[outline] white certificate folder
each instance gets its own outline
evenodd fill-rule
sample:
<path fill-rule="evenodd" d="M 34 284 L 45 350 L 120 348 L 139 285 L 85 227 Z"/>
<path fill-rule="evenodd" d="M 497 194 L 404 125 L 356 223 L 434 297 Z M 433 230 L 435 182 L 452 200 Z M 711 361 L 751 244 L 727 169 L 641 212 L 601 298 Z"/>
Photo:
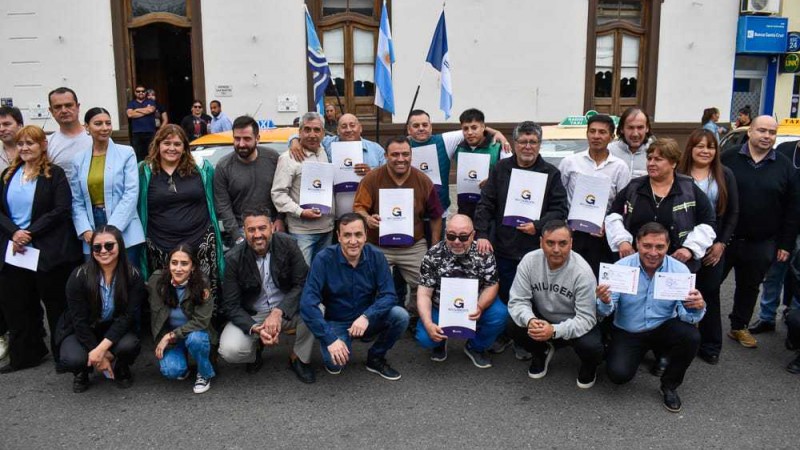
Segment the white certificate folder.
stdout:
<path fill-rule="evenodd" d="M 469 314 L 477 309 L 477 305 L 479 293 L 479 284 L 477 279 L 451 278 L 442 277 L 439 304 L 439 325 L 447 337 L 467 339 L 475 337 L 476 333 L 476 321 L 469 319 Z"/>
<path fill-rule="evenodd" d="M 517 169 L 512 169 L 507 197 L 503 217 L 503 225 L 516 227 L 523 224 L 532 222 L 540 218 L 548 176 L 542 173 L 532 171 Z"/>
<path fill-rule="evenodd" d="M 302 165 L 301 182 L 299 201 L 300 206 L 305 209 L 317 208 L 323 214 L 330 214 L 332 210 L 333 200 L 333 189 L 334 167 L 332 163 L 325 163 L 305 161 Z"/>
<path fill-rule="evenodd" d="M 355 172 L 355 165 L 363 163 L 363 151 L 361 141 L 351 141 L 347 142 L 331 142 L 331 157 L 334 168 L 334 179 L 333 184 L 335 193 L 344 192 L 355 192 L 361 179 Z"/>
<path fill-rule="evenodd" d="M 611 179 L 604 177 L 596 177 L 579 174 L 573 194 L 568 217 L 568 224 L 572 230 L 597 234 L 601 232 L 603 228 L 603 224 L 606 213 L 611 184 Z"/>
<path fill-rule="evenodd" d="M 413 189 L 379 189 L 379 213 L 380 217 L 379 236 L 379 246 L 393 246 L 406 247 L 414 244 L 414 213 L 413 209 L 414 205 Z"/>

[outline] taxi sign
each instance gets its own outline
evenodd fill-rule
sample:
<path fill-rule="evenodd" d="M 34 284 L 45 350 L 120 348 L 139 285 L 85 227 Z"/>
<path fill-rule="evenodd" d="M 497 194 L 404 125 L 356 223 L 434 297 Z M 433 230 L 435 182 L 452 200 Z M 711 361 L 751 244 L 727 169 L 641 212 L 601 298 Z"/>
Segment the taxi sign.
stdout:
<path fill-rule="evenodd" d="M 558 125 L 560 127 L 587 127 L 589 118 L 599 114 L 596 110 L 588 110 L 584 116 L 578 115 L 574 115 L 568 116 L 561 121 Z M 615 127 L 619 126 L 619 116 L 610 115 L 615 125 Z"/>
<path fill-rule="evenodd" d="M 785 118 L 787 119 L 783 119 L 780 123 L 780 126 L 800 127 L 800 119 L 796 118 Z"/>
<path fill-rule="evenodd" d="M 272 120 L 268 119 L 260 119 L 256 121 L 258 125 L 259 129 L 263 130 L 266 129 L 272 129 L 277 128 L 275 124 Z"/>

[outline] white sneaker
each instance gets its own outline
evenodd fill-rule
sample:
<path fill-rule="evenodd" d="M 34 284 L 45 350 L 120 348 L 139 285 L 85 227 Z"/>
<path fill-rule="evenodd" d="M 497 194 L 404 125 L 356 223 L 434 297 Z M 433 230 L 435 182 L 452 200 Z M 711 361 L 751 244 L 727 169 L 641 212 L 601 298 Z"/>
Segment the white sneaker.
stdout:
<path fill-rule="evenodd" d="M 4 335 L 0 335 L 0 360 L 4 359 L 8 356 L 9 348 L 7 335 L 3 334 Z"/>
<path fill-rule="evenodd" d="M 211 381 L 208 379 L 206 379 L 199 374 L 198 373 L 193 389 L 194 393 L 199 394 L 204 393 L 210 389 L 211 385 Z"/>

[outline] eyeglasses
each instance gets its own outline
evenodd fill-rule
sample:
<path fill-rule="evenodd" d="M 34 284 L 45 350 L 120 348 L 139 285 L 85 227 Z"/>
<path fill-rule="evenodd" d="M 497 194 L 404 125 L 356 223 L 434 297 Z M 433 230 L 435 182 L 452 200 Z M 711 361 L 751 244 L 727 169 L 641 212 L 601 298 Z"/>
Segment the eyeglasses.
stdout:
<path fill-rule="evenodd" d="M 102 244 L 98 243 L 99 244 L 93 244 L 92 246 L 92 250 L 94 253 L 98 253 L 102 252 L 103 248 L 105 251 L 109 252 L 113 250 L 116 244 L 116 242 L 110 241 Z"/>
<path fill-rule="evenodd" d="M 202 107 L 202 105 L 193 105 L 192 108 L 195 109 L 201 109 Z"/>
<path fill-rule="evenodd" d="M 517 146 L 520 147 L 534 147 L 540 144 L 541 143 L 537 140 L 532 140 L 528 141 L 516 141 Z"/>
<path fill-rule="evenodd" d="M 143 90 L 137 90 L 134 92 L 139 93 L 145 93 L 145 91 Z"/>
<path fill-rule="evenodd" d="M 458 235 L 450 233 L 446 233 L 446 239 L 451 242 L 456 240 L 457 238 L 460 242 L 464 242 L 468 241 L 474 232 L 474 229 L 473 231 L 465 235 Z"/>
<path fill-rule="evenodd" d="M 173 193 L 177 193 L 177 189 L 172 175 L 170 175 L 167 181 L 169 190 Z"/>

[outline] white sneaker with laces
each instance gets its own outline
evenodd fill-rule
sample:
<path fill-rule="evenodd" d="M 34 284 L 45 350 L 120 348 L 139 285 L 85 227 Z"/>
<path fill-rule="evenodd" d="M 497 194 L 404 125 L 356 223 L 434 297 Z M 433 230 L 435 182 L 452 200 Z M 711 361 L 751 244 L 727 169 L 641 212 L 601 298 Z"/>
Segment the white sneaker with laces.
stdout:
<path fill-rule="evenodd" d="M 8 339 L 6 334 L 2 334 L 4 335 L 0 335 L 0 360 L 5 359 L 8 355 L 9 350 Z"/>
<path fill-rule="evenodd" d="M 211 385 L 211 381 L 208 379 L 206 379 L 199 374 L 198 373 L 193 389 L 194 393 L 199 394 L 204 393 L 210 389 Z"/>

